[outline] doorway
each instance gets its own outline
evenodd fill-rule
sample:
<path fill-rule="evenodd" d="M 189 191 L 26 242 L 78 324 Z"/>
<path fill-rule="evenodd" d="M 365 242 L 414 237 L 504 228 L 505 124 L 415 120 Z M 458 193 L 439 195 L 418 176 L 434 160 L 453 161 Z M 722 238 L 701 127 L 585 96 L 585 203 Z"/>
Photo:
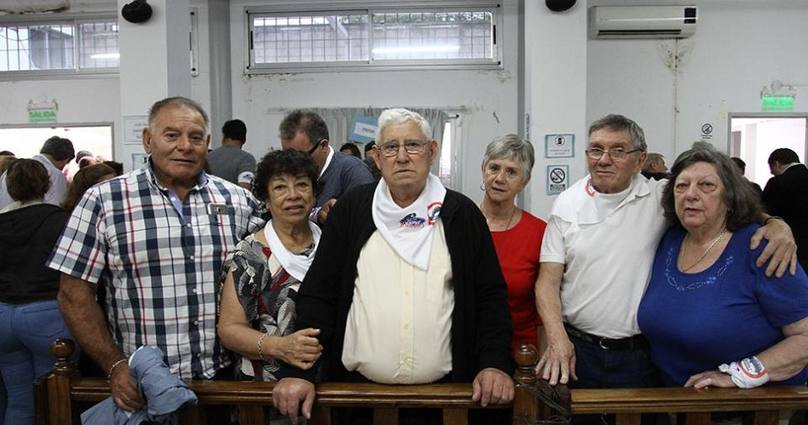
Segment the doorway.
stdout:
<path fill-rule="evenodd" d="M 28 125 L 0 126 L 0 151 L 4 150 L 11 151 L 18 158 L 30 158 L 39 153 L 42 146 L 47 139 L 53 136 L 57 136 L 69 139 L 73 144 L 75 153 L 84 150 L 89 151 L 95 156 L 104 160 L 114 160 L 113 149 L 113 135 L 112 124 L 78 124 L 74 125 L 64 125 L 56 127 Z M 70 161 L 65 172 L 69 180 L 78 170 L 78 164 L 74 161 Z"/>
<path fill-rule="evenodd" d="M 741 158 L 746 164 L 745 176 L 750 180 L 764 187 L 771 176 L 768 164 L 768 158 L 771 152 L 778 148 L 788 148 L 796 152 L 801 161 L 805 164 L 808 147 L 808 114 L 752 114 L 734 113 L 729 115 L 729 150 L 730 156 Z"/>

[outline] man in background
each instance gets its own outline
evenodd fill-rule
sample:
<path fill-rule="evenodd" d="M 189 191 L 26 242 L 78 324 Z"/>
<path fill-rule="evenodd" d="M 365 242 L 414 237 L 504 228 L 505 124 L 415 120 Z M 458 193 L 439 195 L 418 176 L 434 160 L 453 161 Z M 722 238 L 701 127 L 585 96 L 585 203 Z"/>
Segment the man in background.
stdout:
<path fill-rule="evenodd" d="M 221 146 L 208 154 L 208 163 L 212 174 L 225 179 L 246 189 L 251 191 L 256 164 L 255 157 L 242 149 L 246 141 L 247 128 L 244 122 L 238 119 L 234 119 L 226 122 L 222 128 L 223 137 Z"/>
<path fill-rule="evenodd" d="M 741 159 L 737 157 L 732 157 L 731 159 L 739 169 L 741 173 L 744 176 L 744 180 L 751 186 L 753 190 L 759 197 L 762 196 L 762 189 L 759 184 L 749 180 L 745 175 L 746 163 Z"/>
<path fill-rule="evenodd" d="M 808 169 L 799 159 L 798 155 L 793 150 L 786 148 L 781 148 L 773 151 L 770 155 L 768 162 L 773 177 L 768 181 L 763 191 L 762 198 L 765 209 L 769 214 L 782 217 L 791 228 L 797 243 L 797 253 L 798 259 L 803 268 L 808 270 Z"/>
<path fill-rule="evenodd" d="M 364 161 L 368 167 L 375 181 L 378 182 L 381 178 L 381 172 L 375 162 L 373 158 L 375 155 L 375 153 L 378 148 L 375 141 L 371 141 L 364 145 L 364 153 L 365 157 Z"/>
<path fill-rule="evenodd" d="M 311 156 L 318 168 L 319 174 L 318 185 L 320 186 L 315 205 L 310 216 L 311 220 L 321 224 L 325 222 L 331 208 L 342 195 L 355 187 L 374 182 L 373 178 L 368 168 L 361 159 L 335 151 L 329 144 L 329 135 L 327 126 L 322 118 L 317 114 L 311 111 L 295 110 L 286 116 L 279 126 L 282 149 L 293 149 L 304 152 Z"/>
<path fill-rule="evenodd" d="M 647 157 L 644 163 L 641 171 L 642 175 L 649 179 L 660 180 L 668 177 L 668 168 L 665 163 L 663 155 L 658 153 L 647 153 Z"/>

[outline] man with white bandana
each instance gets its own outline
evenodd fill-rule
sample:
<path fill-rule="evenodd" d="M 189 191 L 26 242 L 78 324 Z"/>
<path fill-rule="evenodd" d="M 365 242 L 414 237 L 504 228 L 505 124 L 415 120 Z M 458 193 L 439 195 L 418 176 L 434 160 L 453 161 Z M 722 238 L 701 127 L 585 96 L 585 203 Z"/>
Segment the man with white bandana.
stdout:
<path fill-rule="evenodd" d="M 429 124 L 419 114 L 403 109 L 384 110 L 379 119 L 375 160 L 384 178 L 376 185 L 366 185 L 342 197 L 327 220 L 317 255 L 301 287 L 297 303 L 297 328 L 320 328 L 319 340 L 324 348 L 325 371 L 328 381 L 418 384 L 473 381 L 473 399 L 484 405 L 509 403 L 513 397 L 510 314 L 507 303 L 506 287 L 484 218 L 470 199 L 446 188 L 428 170 L 438 155 L 437 142 L 431 138 Z M 296 423 L 299 404 L 308 419 L 314 399 L 314 368 L 304 371 L 290 368 L 273 390 L 274 405 Z M 365 420 L 361 413 L 349 412 L 346 424 Z"/>
<path fill-rule="evenodd" d="M 659 385 L 656 371 L 649 358 L 647 343 L 640 333 L 637 320 L 639 302 L 647 285 L 657 246 L 667 226 L 660 201 L 667 180 L 648 180 L 640 174 L 647 150 L 643 131 L 635 122 L 621 115 L 609 115 L 591 124 L 589 131 L 589 145 L 586 151 L 589 174 L 560 195 L 553 206 L 541 250 L 541 269 L 536 285 L 537 307 L 545 327 L 548 346 L 536 368 L 537 375 L 553 384 L 559 383 L 581 388 L 649 387 Z M 770 242 L 757 262 L 760 267 L 771 257 L 766 273 L 781 276 L 790 265 L 793 275 L 796 265 L 793 237 L 781 219 L 768 222 L 750 241 L 753 249 L 764 236 Z"/>

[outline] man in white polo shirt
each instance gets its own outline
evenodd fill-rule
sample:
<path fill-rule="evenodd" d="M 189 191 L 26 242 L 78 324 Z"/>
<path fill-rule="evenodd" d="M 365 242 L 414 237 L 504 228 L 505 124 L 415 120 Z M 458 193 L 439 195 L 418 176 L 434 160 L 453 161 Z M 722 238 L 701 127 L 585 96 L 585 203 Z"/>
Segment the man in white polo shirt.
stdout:
<path fill-rule="evenodd" d="M 589 131 L 589 143 L 586 153 L 589 174 L 560 195 L 553 206 L 541 250 L 541 270 L 536 286 L 537 307 L 545 327 L 548 347 L 537 366 L 537 374 L 552 384 L 560 383 L 581 388 L 651 387 L 659 385 L 656 370 L 650 361 L 646 342 L 640 333 L 636 317 L 639 303 L 647 284 L 657 246 L 667 227 L 660 201 L 667 180 L 648 180 L 640 174 L 647 150 L 643 131 L 635 122 L 621 115 L 609 115 L 591 124 Z M 777 273 L 780 277 L 790 265 L 793 274 L 796 266 L 795 246 L 791 232 L 782 220 L 771 220 L 751 240 L 755 247 L 763 236 L 770 241 L 757 263 L 760 267 L 770 258 L 767 274 Z"/>

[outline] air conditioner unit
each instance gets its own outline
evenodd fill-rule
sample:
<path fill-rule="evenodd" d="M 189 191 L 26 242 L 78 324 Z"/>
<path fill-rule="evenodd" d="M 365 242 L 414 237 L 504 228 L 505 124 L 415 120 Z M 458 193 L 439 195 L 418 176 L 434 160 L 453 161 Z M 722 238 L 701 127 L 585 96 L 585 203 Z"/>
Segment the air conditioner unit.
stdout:
<path fill-rule="evenodd" d="M 594 6 L 589 9 L 589 32 L 591 38 L 687 38 L 695 33 L 697 22 L 697 7 L 693 6 Z"/>

